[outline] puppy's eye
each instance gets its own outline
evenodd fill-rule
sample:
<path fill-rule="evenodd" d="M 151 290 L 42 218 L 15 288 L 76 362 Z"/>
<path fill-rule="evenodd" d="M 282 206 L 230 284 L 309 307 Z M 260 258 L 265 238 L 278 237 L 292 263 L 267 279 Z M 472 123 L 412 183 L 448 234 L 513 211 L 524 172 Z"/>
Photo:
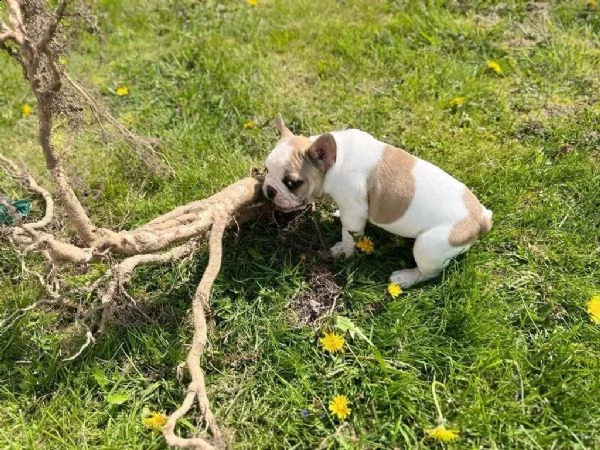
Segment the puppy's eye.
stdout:
<path fill-rule="evenodd" d="M 299 188 L 303 184 L 303 180 L 296 180 L 288 179 L 284 179 L 283 181 L 286 187 L 291 191 Z"/>

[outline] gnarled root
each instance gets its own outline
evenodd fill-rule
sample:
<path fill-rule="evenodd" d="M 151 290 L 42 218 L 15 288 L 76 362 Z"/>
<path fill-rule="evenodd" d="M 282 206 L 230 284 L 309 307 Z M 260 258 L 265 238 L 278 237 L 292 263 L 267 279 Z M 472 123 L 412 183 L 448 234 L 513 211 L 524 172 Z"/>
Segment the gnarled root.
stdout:
<path fill-rule="evenodd" d="M 61 296 L 58 281 L 50 286 L 41 275 L 37 277 L 50 295 L 51 300 L 40 300 L 29 306 L 15 311 L 0 322 L 0 328 L 9 326 L 29 311 L 44 304 L 76 310 L 76 323 L 86 331 L 86 340 L 75 354 L 65 360 L 75 359 L 96 340 L 87 321 L 101 311 L 98 333 L 104 331 L 110 319 L 111 307 L 116 297 L 125 293 L 124 285 L 129 282 L 136 267 L 141 264 L 156 264 L 174 261 L 192 254 L 197 250 L 200 239 L 209 231 L 209 262 L 192 301 L 194 333 L 186 364 L 191 377 L 186 396 L 180 408 L 170 415 L 163 433 L 168 444 L 185 448 L 216 449 L 225 447 L 226 443 L 211 411 L 200 361 L 207 339 L 207 327 L 205 313 L 208 306 L 212 286 L 220 268 L 222 256 L 222 238 L 227 227 L 255 219 L 262 214 L 265 208 L 261 201 L 261 182 L 254 178 L 244 178 L 208 198 L 190 203 L 161 216 L 136 229 L 128 231 L 115 231 L 95 226 L 75 194 L 52 141 L 53 100 L 60 90 L 65 77 L 88 104 L 100 122 L 100 116 L 115 127 L 131 145 L 157 156 L 153 146 L 118 124 L 108 112 L 98 106 L 80 85 L 64 74 L 51 44 L 68 5 L 69 0 L 60 0 L 54 14 L 45 13 L 34 29 L 25 27 L 23 1 L 7 0 L 8 22 L 0 19 L 0 48 L 21 65 L 26 79 L 38 102 L 39 112 L 39 143 L 48 169 L 52 176 L 60 203 L 82 246 L 62 241 L 43 229 L 52 222 L 55 208 L 53 199 L 49 192 L 38 184 L 32 176 L 21 170 L 10 159 L 0 156 L 0 164 L 6 172 L 30 191 L 42 197 L 45 202 L 45 214 L 38 222 L 26 223 L 10 202 L 2 200 L 14 223 L 9 229 L 9 242 L 28 251 L 41 251 L 51 266 L 52 280 L 58 267 L 65 264 L 80 265 L 100 260 L 111 262 L 114 255 L 128 256 L 108 270 L 105 276 L 88 286 L 87 293 L 98 291 L 100 304 L 84 312 L 81 306 L 68 302 Z M 213 444 L 201 437 L 183 438 L 175 433 L 176 422 L 189 411 L 196 399 L 211 435 Z M 43 8 L 35 10 L 38 15 Z"/>
<path fill-rule="evenodd" d="M 169 416 L 167 423 L 163 429 L 163 433 L 168 444 L 174 446 L 184 448 L 215 449 L 224 447 L 225 443 L 211 411 L 205 385 L 204 375 L 200 365 L 200 358 L 207 341 L 207 329 L 205 311 L 208 307 L 211 289 L 220 269 L 222 256 L 222 237 L 228 221 L 227 215 L 216 214 L 214 220 L 209 239 L 209 260 L 205 271 L 196 291 L 192 304 L 194 331 L 192 342 L 187 359 L 187 367 L 191 377 L 191 381 L 188 387 L 186 396 L 180 408 Z M 197 399 L 200 411 L 214 439 L 215 447 L 202 438 L 183 438 L 175 434 L 175 426 L 178 420 L 189 411 L 195 399 Z"/>

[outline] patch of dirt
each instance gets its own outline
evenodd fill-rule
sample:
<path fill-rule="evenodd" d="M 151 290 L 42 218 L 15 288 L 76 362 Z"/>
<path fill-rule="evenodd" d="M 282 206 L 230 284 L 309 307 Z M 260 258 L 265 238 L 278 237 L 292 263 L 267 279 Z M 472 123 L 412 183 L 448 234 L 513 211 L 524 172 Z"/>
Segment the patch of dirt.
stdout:
<path fill-rule="evenodd" d="M 291 306 L 293 314 L 293 322 L 299 326 L 307 326 L 313 324 L 335 309 L 337 303 L 337 299 L 340 295 L 342 288 L 336 281 L 334 273 L 329 268 L 323 267 L 312 268 L 308 274 L 306 280 L 309 288 L 295 296 L 291 301 Z"/>
<path fill-rule="evenodd" d="M 548 29 L 549 17 L 549 3 L 543 2 L 529 2 L 526 7 L 526 18 L 521 22 L 514 22 L 505 34 L 506 39 L 502 42 L 509 47 L 514 48 L 530 48 L 547 39 L 550 33 Z"/>
<path fill-rule="evenodd" d="M 328 249 L 323 237 L 318 218 L 316 216 L 312 206 L 310 206 L 305 209 L 294 213 L 284 213 L 274 210 L 272 219 L 278 228 L 277 239 L 281 248 L 286 250 L 287 254 L 283 257 L 291 257 L 293 262 L 304 262 L 308 260 L 323 259 L 325 255 L 329 256 Z"/>
<path fill-rule="evenodd" d="M 558 116 L 572 115 L 577 114 L 580 110 L 582 108 L 577 105 L 562 104 L 554 103 L 548 103 L 543 106 L 541 111 L 546 117 L 551 118 Z"/>
<path fill-rule="evenodd" d="M 252 351 L 240 352 L 232 354 L 225 354 L 219 355 L 220 361 L 213 361 L 213 366 L 218 365 L 219 368 L 227 367 L 232 369 L 237 370 L 243 367 L 243 366 L 252 364 L 259 360 L 261 356 L 261 352 L 258 350 L 254 350 Z"/>
<path fill-rule="evenodd" d="M 578 104 L 547 103 L 542 106 L 526 112 L 523 116 L 524 121 L 517 134 L 519 138 L 531 136 L 546 138 L 549 134 L 548 125 L 548 121 L 554 118 L 559 117 L 575 116 L 581 113 L 585 106 Z"/>
<path fill-rule="evenodd" d="M 548 130 L 547 130 L 545 125 L 541 121 L 533 119 L 528 119 L 522 124 L 517 131 L 516 136 L 519 139 L 530 137 L 546 138 L 549 134 Z"/>
<path fill-rule="evenodd" d="M 492 10 L 487 14 L 477 14 L 473 16 L 474 23 L 482 27 L 487 28 L 491 28 L 498 24 L 501 20 L 500 16 L 497 12 Z"/>
<path fill-rule="evenodd" d="M 311 206 L 301 211 L 290 214 L 286 214 L 274 211 L 272 218 L 278 228 L 277 239 L 283 253 L 280 257 L 291 259 L 290 264 L 302 264 L 306 269 L 305 277 L 307 288 L 290 300 L 290 320 L 296 327 L 312 326 L 328 315 L 335 309 L 337 298 L 341 295 L 342 288 L 336 279 L 336 274 L 333 270 L 332 259 L 321 230 L 320 221 Z"/>
<path fill-rule="evenodd" d="M 504 44 L 511 48 L 529 48 L 534 46 L 542 40 L 537 37 L 531 35 L 527 35 L 527 36 L 511 38 L 504 41 Z"/>

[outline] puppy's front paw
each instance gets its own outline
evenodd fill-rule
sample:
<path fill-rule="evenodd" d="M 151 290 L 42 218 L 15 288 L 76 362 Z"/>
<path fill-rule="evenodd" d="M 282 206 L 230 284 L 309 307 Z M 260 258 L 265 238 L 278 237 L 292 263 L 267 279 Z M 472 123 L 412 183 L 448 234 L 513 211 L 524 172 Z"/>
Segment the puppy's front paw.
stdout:
<path fill-rule="evenodd" d="M 397 284 L 404 288 L 408 288 L 419 282 L 421 277 L 421 273 L 417 267 L 412 269 L 406 269 L 393 272 L 389 277 L 389 281 Z"/>
<path fill-rule="evenodd" d="M 354 244 L 348 244 L 342 241 L 337 242 L 331 249 L 331 253 L 334 258 L 340 257 L 341 256 L 350 257 L 354 252 L 355 247 Z"/>

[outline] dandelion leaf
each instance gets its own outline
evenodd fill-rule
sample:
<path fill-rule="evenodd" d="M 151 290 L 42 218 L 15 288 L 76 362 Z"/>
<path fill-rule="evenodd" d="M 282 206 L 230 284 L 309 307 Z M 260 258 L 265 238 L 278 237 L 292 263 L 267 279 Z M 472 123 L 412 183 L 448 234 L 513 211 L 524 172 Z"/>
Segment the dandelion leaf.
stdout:
<path fill-rule="evenodd" d="M 364 333 L 361 328 L 356 325 L 349 319 L 345 317 L 341 316 L 337 316 L 336 321 L 336 327 L 343 332 L 348 332 L 353 339 L 357 336 L 367 342 L 369 345 L 374 346 L 374 345 L 370 340 Z"/>

